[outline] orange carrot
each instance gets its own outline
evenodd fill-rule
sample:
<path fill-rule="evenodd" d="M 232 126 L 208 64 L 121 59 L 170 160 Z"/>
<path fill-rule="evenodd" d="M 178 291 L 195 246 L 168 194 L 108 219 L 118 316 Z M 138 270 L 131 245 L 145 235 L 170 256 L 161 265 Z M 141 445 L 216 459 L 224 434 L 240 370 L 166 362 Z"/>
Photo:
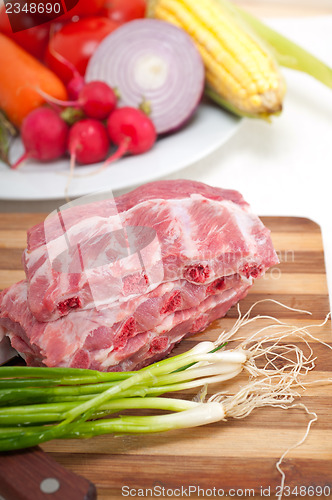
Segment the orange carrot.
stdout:
<path fill-rule="evenodd" d="M 41 106 L 46 100 L 40 95 L 36 89 L 40 89 L 51 96 L 63 100 L 67 99 L 67 93 L 64 85 L 60 79 L 50 70 L 27 52 L 6 36 L 0 33 L 0 66 L 1 70 L 0 79 L 0 107 L 6 114 L 9 120 L 19 128 L 26 115 L 33 110 Z"/>

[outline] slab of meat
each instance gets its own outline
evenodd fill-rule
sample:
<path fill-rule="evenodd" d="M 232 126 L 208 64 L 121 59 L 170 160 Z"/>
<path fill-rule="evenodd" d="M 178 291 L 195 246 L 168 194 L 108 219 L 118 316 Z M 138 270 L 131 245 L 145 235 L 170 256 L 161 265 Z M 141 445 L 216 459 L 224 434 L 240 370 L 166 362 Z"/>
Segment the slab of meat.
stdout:
<path fill-rule="evenodd" d="M 67 366 L 96 369 L 102 371 L 133 370 L 162 358 L 184 337 L 203 330 L 209 323 L 225 315 L 229 308 L 245 296 L 253 281 L 278 261 L 268 231 L 239 193 L 221 189 L 190 181 L 161 181 L 145 185 L 114 200 L 110 198 L 83 205 L 71 206 L 55 213 L 28 232 L 28 244 L 23 257 L 27 279 L 14 285 L 0 294 L 0 336 L 8 336 L 13 347 L 19 351 L 30 365 Z"/>
<path fill-rule="evenodd" d="M 238 274 L 248 286 L 269 267 L 278 262 L 268 231 L 238 192 L 214 188 L 194 181 L 178 180 L 149 183 L 116 199 L 109 199 L 81 206 L 76 206 L 58 212 L 28 232 L 28 246 L 23 258 L 28 284 L 28 299 L 31 312 L 40 321 L 53 321 L 73 311 L 110 308 L 155 290 L 162 284 L 184 279 L 196 285 L 209 284 L 219 278 Z"/>
<path fill-rule="evenodd" d="M 38 322 L 29 309 L 27 297 L 28 286 L 26 281 L 19 282 L 0 294 L 0 330 L 10 338 L 12 346 L 24 356 L 28 365 L 67 366 L 96 369 L 101 371 L 124 370 L 136 369 L 163 357 L 184 337 L 201 331 L 211 322 L 225 315 L 229 308 L 246 295 L 249 284 L 234 276 L 231 280 L 232 286 L 223 288 L 219 282 L 213 287 L 178 282 L 173 290 L 180 290 L 183 300 L 172 302 L 164 284 L 158 286 L 161 287 L 155 297 L 147 297 L 126 321 L 116 325 L 111 309 L 106 308 L 102 310 L 92 309 L 73 312 L 53 322 Z M 157 311 L 155 299 L 168 296 L 159 304 Z M 197 291 L 189 290 L 196 287 Z"/>

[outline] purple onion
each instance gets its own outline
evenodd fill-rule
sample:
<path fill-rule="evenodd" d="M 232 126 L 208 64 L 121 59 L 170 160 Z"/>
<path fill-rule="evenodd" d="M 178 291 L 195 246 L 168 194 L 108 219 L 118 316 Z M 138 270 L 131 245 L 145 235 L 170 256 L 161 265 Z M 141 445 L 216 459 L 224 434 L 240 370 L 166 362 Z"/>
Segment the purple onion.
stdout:
<path fill-rule="evenodd" d="M 185 31 L 173 25 L 163 21 L 152 19 L 139 19 L 124 24 L 109 35 L 101 42 L 89 62 L 85 77 L 87 82 L 97 80 L 106 82 L 120 94 L 119 106 L 139 107 L 148 113 L 159 134 L 176 130 L 189 119 L 197 107 L 202 96 L 204 85 L 204 66 L 200 55 L 193 41 Z"/>

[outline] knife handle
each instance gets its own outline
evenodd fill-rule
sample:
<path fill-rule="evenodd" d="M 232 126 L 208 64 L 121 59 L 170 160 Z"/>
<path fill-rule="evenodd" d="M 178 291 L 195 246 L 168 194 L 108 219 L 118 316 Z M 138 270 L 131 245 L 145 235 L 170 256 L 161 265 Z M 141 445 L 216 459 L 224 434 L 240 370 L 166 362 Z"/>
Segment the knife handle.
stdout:
<path fill-rule="evenodd" d="M 93 483 L 82 477 L 64 468 L 38 447 L 16 452 L 12 452 L 0 453 L 0 499 L 9 500 L 96 500 L 96 489 Z"/>

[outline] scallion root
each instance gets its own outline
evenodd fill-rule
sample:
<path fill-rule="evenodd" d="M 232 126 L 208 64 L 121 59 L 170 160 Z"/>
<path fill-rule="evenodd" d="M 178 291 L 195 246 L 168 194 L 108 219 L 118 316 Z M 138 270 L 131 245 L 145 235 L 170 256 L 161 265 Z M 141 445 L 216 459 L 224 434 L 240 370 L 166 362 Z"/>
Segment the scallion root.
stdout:
<path fill-rule="evenodd" d="M 326 325 L 331 317 L 331 311 L 327 314 L 324 320 L 318 324 L 312 324 L 302 327 L 287 324 L 272 316 L 250 316 L 256 305 L 262 302 L 273 302 L 283 308 L 293 311 L 311 315 L 309 311 L 301 310 L 292 308 L 272 299 L 264 299 L 253 304 L 246 314 L 242 315 L 238 304 L 238 318 L 229 332 L 222 332 L 215 343 L 216 346 L 231 339 L 249 324 L 262 320 L 271 320 L 270 324 L 264 326 L 251 335 L 237 340 L 241 340 L 239 347 L 247 351 L 248 361 L 243 367 L 250 374 L 250 382 L 233 395 L 225 392 L 219 392 L 210 397 L 208 401 L 219 402 L 224 406 L 225 418 L 246 418 L 254 409 L 266 406 L 288 409 L 298 408 L 302 409 L 311 417 L 302 438 L 284 452 L 276 463 L 276 467 L 281 476 L 278 500 L 282 499 L 285 482 L 285 474 L 281 466 L 287 454 L 304 443 L 309 434 L 311 426 L 318 418 L 316 413 L 309 410 L 303 403 L 294 403 L 295 398 L 302 396 L 298 389 L 304 389 L 312 385 L 332 384 L 332 378 L 309 381 L 304 379 L 315 366 L 315 357 L 309 341 L 313 340 L 332 350 L 332 346 L 315 336 L 309 331 L 313 328 L 320 328 Z M 297 344 L 281 344 L 291 337 L 297 339 L 304 343 L 307 348 L 307 355 Z M 266 360 L 262 368 L 257 366 L 258 360 Z"/>

